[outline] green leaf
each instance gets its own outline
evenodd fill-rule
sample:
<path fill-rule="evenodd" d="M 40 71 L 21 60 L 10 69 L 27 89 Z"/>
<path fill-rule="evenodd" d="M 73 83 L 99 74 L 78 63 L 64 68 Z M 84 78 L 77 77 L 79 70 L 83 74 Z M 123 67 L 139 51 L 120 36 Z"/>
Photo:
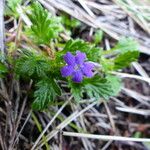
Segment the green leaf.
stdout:
<path fill-rule="evenodd" d="M 139 51 L 129 51 L 127 52 L 126 52 L 117 56 L 114 60 L 114 70 L 122 69 L 123 68 L 129 66 L 131 62 L 137 61 L 137 60 L 139 56 Z"/>
<path fill-rule="evenodd" d="M 103 57 L 101 57 L 101 62 L 100 63 L 102 66 L 102 71 L 106 73 L 112 71 L 114 68 L 114 63 L 112 59 L 107 59 Z"/>
<path fill-rule="evenodd" d="M 38 82 L 36 85 L 37 90 L 34 93 L 34 97 L 35 99 L 33 103 L 32 104 L 32 108 L 35 110 L 42 110 L 48 107 L 49 103 L 53 101 L 55 100 L 53 99 L 55 99 L 57 95 L 61 95 L 61 92 L 59 87 L 55 81 L 54 80 L 54 79 L 53 79 L 48 78 L 44 79 Z"/>
<path fill-rule="evenodd" d="M 116 96 L 120 90 L 120 86 L 121 86 L 120 82 L 118 78 L 113 76 L 107 76 L 106 78 L 102 78 L 98 76 L 96 76 L 92 78 L 87 78 L 81 83 L 74 83 L 71 81 L 70 80 L 69 87 L 71 88 L 71 92 L 77 102 L 79 101 L 83 98 L 83 94 L 90 98 L 95 98 L 93 99 L 97 100 L 101 98 L 108 99 L 112 96 Z"/>
<path fill-rule="evenodd" d="M 141 138 L 142 136 L 142 132 L 136 131 L 133 135 L 134 138 Z"/>
<path fill-rule="evenodd" d="M 52 17 L 48 11 L 41 6 L 38 2 L 34 2 L 31 6 L 32 9 L 31 14 L 28 15 L 32 23 L 32 25 L 28 32 L 34 41 L 39 44 L 49 44 L 51 39 L 57 38 L 59 33 L 63 30 L 63 28 L 61 24 L 61 21 L 59 17 Z"/>
<path fill-rule="evenodd" d="M 52 85 L 53 89 L 54 89 L 57 94 L 57 95 L 61 96 L 61 90 L 58 84 L 56 84 L 58 83 L 54 81 L 54 80 L 51 81 Z"/>
<path fill-rule="evenodd" d="M 25 77 L 31 77 L 36 78 L 45 77 L 48 71 L 50 71 L 51 68 L 50 61 L 46 56 L 42 54 L 38 54 L 31 52 L 24 52 L 26 53 L 22 54 L 20 58 L 16 60 L 15 69 L 15 73 L 20 76 Z"/>
<path fill-rule="evenodd" d="M 83 94 L 82 96 L 83 92 L 83 84 L 81 83 L 75 83 L 71 81 L 69 81 L 69 87 L 71 88 L 71 92 L 75 100 L 75 101 L 79 102 L 82 98 Z"/>
<path fill-rule="evenodd" d="M 138 57 L 139 57 L 138 44 L 136 41 L 131 38 L 122 38 L 115 47 L 110 50 L 106 51 L 103 51 L 103 55 L 104 55 L 102 58 L 101 56 L 101 61 L 102 67 L 105 72 L 110 71 L 122 69 L 129 66 L 133 61 L 137 61 Z M 105 53 L 106 54 L 108 54 L 109 55 L 114 57 L 109 58 L 105 58 Z"/>
<path fill-rule="evenodd" d="M 89 43 L 84 41 L 85 40 L 77 39 L 75 40 L 69 40 L 66 44 L 63 50 L 62 52 L 61 50 L 61 54 L 64 54 L 62 55 L 67 54 L 65 53 L 69 51 L 72 52 L 74 55 L 78 50 L 85 53 L 86 53 L 88 60 L 91 61 L 99 62 L 101 54 L 101 50 L 102 52 L 101 48 L 96 47 L 93 45 Z"/>
<path fill-rule="evenodd" d="M 80 21 L 72 17 L 71 17 L 67 14 L 63 14 L 61 15 L 62 19 L 62 23 L 66 26 L 65 27 L 69 28 L 69 29 L 78 27 L 81 23 L 80 22 Z"/>
<path fill-rule="evenodd" d="M 19 15 L 17 11 L 17 5 L 20 5 L 22 2 L 22 0 L 7 0 L 7 4 L 5 10 L 5 15 L 10 15 L 16 17 L 20 16 Z"/>
<path fill-rule="evenodd" d="M 101 58 L 101 56 L 102 48 L 98 47 L 91 47 L 91 49 L 88 49 L 87 52 L 84 53 L 87 53 L 87 57 L 89 61 L 95 62 L 99 62 Z"/>
<path fill-rule="evenodd" d="M 2 63 L 0 63 L 0 76 L 1 78 L 5 76 L 5 75 L 8 71 L 7 67 Z"/>
<path fill-rule="evenodd" d="M 96 76 L 90 79 L 86 79 L 84 82 L 84 90 L 90 98 L 95 98 L 97 101 L 99 98 L 110 99 L 108 98 L 115 95 L 113 88 L 112 90 L 112 86 L 111 82 L 108 81 L 107 78 L 102 78 L 98 76 Z"/>
<path fill-rule="evenodd" d="M 101 30 L 97 30 L 94 35 L 94 43 L 96 44 L 100 43 L 103 37 L 103 31 Z"/>
<path fill-rule="evenodd" d="M 79 50 L 83 52 L 84 52 L 89 49 L 89 47 L 88 43 L 80 39 L 72 40 L 72 39 L 68 41 L 65 46 L 62 52 L 65 53 L 69 51 L 75 54 L 76 51 Z"/>
<path fill-rule="evenodd" d="M 111 75 L 107 75 L 106 78 L 109 83 L 110 83 L 112 91 L 112 96 L 115 96 L 120 92 L 122 84 L 121 83 L 121 79 L 115 76 Z"/>
<path fill-rule="evenodd" d="M 116 45 L 112 50 L 113 50 L 117 51 L 121 53 L 125 53 L 129 51 L 138 51 L 139 47 L 138 42 L 132 38 L 127 38 L 123 37 L 125 38 L 120 39 L 118 43 Z"/>

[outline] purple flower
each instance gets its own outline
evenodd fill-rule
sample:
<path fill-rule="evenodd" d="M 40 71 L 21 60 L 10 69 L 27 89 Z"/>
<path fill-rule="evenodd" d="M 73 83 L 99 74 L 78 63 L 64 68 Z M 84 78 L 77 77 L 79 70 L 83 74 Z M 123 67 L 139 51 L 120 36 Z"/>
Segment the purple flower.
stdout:
<path fill-rule="evenodd" d="M 78 83 L 82 81 L 84 77 L 90 78 L 93 77 L 93 73 L 92 71 L 94 68 L 94 64 L 90 62 L 85 62 L 86 56 L 86 54 L 79 51 L 77 51 L 75 57 L 74 54 L 73 56 L 71 52 L 67 52 L 65 56 L 64 54 L 64 59 L 67 65 L 62 68 L 61 71 L 62 76 L 65 77 L 71 76 L 73 81 Z"/>

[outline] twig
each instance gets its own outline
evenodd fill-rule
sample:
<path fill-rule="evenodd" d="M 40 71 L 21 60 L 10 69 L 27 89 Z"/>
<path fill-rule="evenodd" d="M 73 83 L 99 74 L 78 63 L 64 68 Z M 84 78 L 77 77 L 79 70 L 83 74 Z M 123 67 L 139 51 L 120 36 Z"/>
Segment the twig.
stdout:
<path fill-rule="evenodd" d="M 110 121 L 114 134 L 116 131 L 115 123 L 113 119 L 112 115 L 106 102 L 104 101 L 103 101 L 106 111 L 108 115 L 108 117 Z"/>

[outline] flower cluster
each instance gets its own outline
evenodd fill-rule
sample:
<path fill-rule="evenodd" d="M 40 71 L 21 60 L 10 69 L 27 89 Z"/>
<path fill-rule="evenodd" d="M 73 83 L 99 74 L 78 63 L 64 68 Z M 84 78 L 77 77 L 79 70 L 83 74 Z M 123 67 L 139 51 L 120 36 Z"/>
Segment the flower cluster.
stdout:
<path fill-rule="evenodd" d="M 64 54 L 64 59 L 66 63 L 66 67 L 65 65 L 61 70 L 61 73 L 63 77 L 66 77 L 71 76 L 73 81 L 78 83 L 82 82 L 83 78 L 85 77 L 89 78 L 93 77 L 93 72 L 92 72 L 94 68 L 94 64 L 90 62 L 86 62 L 85 59 L 86 61 L 86 54 L 79 51 L 77 51 L 75 57 L 71 52 L 67 52 L 65 56 Z"/>

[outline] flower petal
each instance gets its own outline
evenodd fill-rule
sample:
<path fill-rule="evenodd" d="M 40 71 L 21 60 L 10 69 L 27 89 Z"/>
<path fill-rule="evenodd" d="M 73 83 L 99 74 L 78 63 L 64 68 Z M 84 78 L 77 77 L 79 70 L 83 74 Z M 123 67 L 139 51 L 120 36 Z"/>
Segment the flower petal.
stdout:
<path fill-rule="evenodd" d="M 68 65 L 66 67 L 65 65 L 62 69 L 61 67 L 61 73 L 62 77 L 64 77 L 71 76 L 74 70 L 72 66 Z"/>
<path fill-rule="evenodd" d="M 74 54 L 73 56 L 71 52 L 67 52 L 65 56 L 64 54 L 64 59 L 67 64 L 70 65 L 74 66 L 75 64 L 75 58 Z"/>
<path fill-rule="evenodd" d="M 85 62 L 82 67 L 81 69 L 84 75 L 89 78 L 93 77 L 93 72 L 92 71 L 94 68 L 94 64 L 93 64 L 89 62 Z"/>
<path fill-rule="evenodd" d="M 83 75 L 81 71 L 77 71 L 73 73 L 73 78 L 71 79 L 75 82 L 80 83 L 83 79 Z"/>
<path fill-rule="evenodd" d="M 85 58 L 86 60 L 86 54 L 79 51 L 77 51 L 76 54 L 75 59 L 76 63 L 81 65 L 82 63 L 83 65 Z"/>

